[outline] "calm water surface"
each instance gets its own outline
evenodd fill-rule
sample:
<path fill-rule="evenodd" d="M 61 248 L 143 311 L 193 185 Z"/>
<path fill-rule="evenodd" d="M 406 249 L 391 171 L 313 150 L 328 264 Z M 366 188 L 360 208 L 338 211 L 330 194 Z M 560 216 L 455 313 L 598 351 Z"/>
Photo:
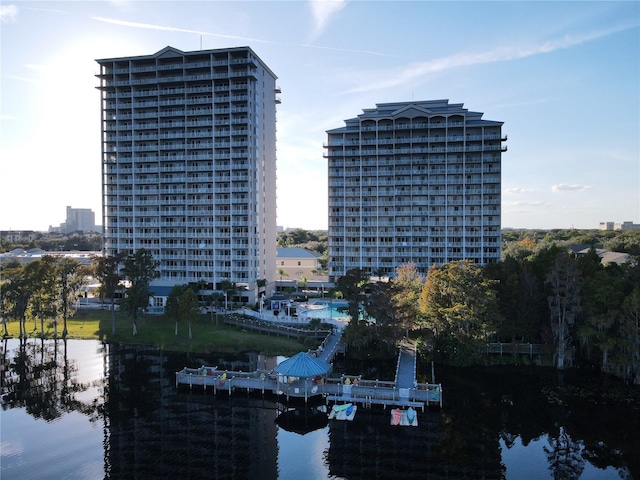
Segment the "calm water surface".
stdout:
<path fill-rule="evenodd" d="M 435 369 L 444 388 L 445 408 L 420 414 L 420 427 L 391 427 L 387 411 L 359 409 L 353 422 L 329 421 L 316 409 L 293 411 L 277 418 L 285 407 L 270 399 L 235 391 L 232 396 L 176 389 L 174 373 L 184 366 L 217 365 L 224 369 L 249 371 L 277 365 L 278 359 L 251 354 L 194 356 L 89 341 L 5 340 L 2 344 L 1 366 L 0 479 L 97 479 L 102 478 L 171 479 L 176 478 L 347 479 L 395 478 L 408 479 L 640 479 L 639 392 L 604 376 L 571 372 L 560 376 L 553 370 L 535 368 Z"/>

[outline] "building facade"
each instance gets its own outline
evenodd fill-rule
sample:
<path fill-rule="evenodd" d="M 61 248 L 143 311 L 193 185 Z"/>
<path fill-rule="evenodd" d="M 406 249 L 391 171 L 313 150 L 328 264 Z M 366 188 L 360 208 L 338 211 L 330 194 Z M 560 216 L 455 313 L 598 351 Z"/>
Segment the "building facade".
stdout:
<path fill-rule="evenodd" d="M 106 254 L 131 253 L 144 247 L 160 262 L 160 277 L 151 286 L 155 294 L 175 285 L 201 281 L 209 290 L 216 291 L 221 282 L 232 281 L 241 292 L 241 301 L 254 302 L 275 280 L 276 236 L 276 105 L 279 101 L 275 75 L 249 47 L 183 52 L 170 46 L 152 55 L 98 60 L 102 118 L 102 153 L 103 223 Z"/>
<path fill-rule="evenodd" d="M 612 222 L 599 222 L 599 230 L 606 230 L 610 231 L 617 230 L 636 230 L 640 229 L 640 224 L 636 224 L 631 221 L 625 221 L 620 223 Z"/>
<path fill-rule="evenodd" d="M 414 263 L 421 272 L 426 273 L 431 265 L 440 265 L 456 260 L 467 259 L 480 264 L 498 262 L 501 255 L 501 155 L 506 149 L 502 128 L 503 122 L 483 120 L 482 113 L 469 111 L 460 104 L 450 104 L 448 100 L 380 104 L 345 122 L 345 127 L 329 130 L 325 156 L 328 161 L 329 215 L 329 278 L 335 280 L 354 268 L 363 269 L 373 276 L 394 276 L 396 267 L 406 263 Z"/>
<path fill-rule="evenodd" d="M 65 234 L 77 231 L 96 231 L 95 218 L 95 214 L 91 209 L 85 208 L 73 208 L 70 206 L 66 206 L 66 221 L 60 225 L 60 231 Z"/>

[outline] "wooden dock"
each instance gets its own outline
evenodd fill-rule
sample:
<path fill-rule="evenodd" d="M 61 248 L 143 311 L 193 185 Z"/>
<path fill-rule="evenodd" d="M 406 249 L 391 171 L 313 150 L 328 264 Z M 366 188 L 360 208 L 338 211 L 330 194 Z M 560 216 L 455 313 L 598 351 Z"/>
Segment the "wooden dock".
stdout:
<path fill-rule="evenodd" d="M 312 379 L 299 379 L 291 382 L 280 375 L 265 371 L 247 372 L 217 370 L 213 367 L 202 367 L 197 369 L 186 368 L 176 373 L 176 385 L 188 385 L 190 389 L 197 388 L 214 393 L 225 392 L 231 395 L 235 392 L 255 392 L 286 397 L 287 401 L 293 398 L 302 398 L 306 400 L 314 396 L 322 395 L 327 402 L 346 403 L 358 403 L 369 409 L 373 404 L 385 407 L 411 406 L 423 409 L 430 405 L 442 406 L 442 388 L 440 384 L 417 384 L 412 388 L 398 388 L 395 382 L 359 379 L 357 383 L 345 383 L 347 377 L 336 379 L 326 379 L 321 383 L 314 383 Z"/>
<path fill-rule="evenodd" d="M 395 381 L 366 380 L 358 376 L 343 376 L 339 378 L 293 378 L 280 375 L 272 371 L 258 370 L 254 372 L 228 371 L 219 370 L 215 367 L 185 368 L 176 373 L 176 386 L 188 385 L 190 389 L 198 388 L 215 393 L 226 392 L 230 395 L 235 391 L 255 392 L 283 397 L 288 401 L 294 398 L 308 400 L 313 397 L 322 396 L 326 402 L 360 404 L 367 409 L 377 405 L 384 407 L 411 407 L 423 409 L 431 405 L 442 407 L 442 388 L 441 384 L 416 383 L 416 354 L 415 347 L 403 345 L 400 349 Z M 337 350 L 341 337 L 341 332 L 330 332 L 322 342 L 318 349 L 312 352 L 319 359 L 331 364 Z"/>

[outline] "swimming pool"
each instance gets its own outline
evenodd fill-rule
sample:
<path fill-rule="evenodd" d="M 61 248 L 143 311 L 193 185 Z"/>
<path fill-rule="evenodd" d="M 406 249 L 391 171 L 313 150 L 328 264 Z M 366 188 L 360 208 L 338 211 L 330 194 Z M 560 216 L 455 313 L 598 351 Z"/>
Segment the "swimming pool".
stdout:
<path fill-rule="evenodd" d="M 321 300 L 320 300 L 313 301 L 313 305 L 323 305 L 327 306 L 331 305 L 333 308 L 337 308 L 348 307 L 348 302 L 344 301 Z"/>
<path fill-rule="evenodd" d="M 350 317 L 347 313 L 339 310 L 348 308 L 348 302 L 343 301 L 323 300 L 316 300 L 311 304 L 309 309 L 299 309 L 299 315 L 309 318 L 344 320 L 349 321 Z"/>
<path fill-rule="evenodd" d="M 311 309 L 300 313 L 309 318 L 332 319 L 350 319 L 349 315 L 346 313 L 338 310 L 338 307 L 334 307 L 330 308 L 327 307 L 319 309 Z"/>

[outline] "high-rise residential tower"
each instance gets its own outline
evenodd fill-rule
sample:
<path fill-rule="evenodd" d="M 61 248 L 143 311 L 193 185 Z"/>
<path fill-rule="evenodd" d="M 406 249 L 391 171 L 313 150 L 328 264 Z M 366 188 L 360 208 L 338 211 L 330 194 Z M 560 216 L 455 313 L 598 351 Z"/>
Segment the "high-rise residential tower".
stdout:
<path fill-rule="evenodd" d="M 120 252 L 131 253 L 141 248 L 149 250 L 160 263 L 160 277 L 152 285 L 157 307 L 173 285 L 200 282 L 210 290 L 218 290 L 224 281 L 235 284 L 243 301 L 255 302 L 261 294 L 274 288 L 276 248 L 276 105 L 279 101 L 275 75 L 249 47 L 183 52 L 169 46 L 152 55 L 98 60 L 101 97 L 103 217 L 105 253 L 111 255 Z"/>
<path fill-rule="evenodd" d="M 480 264 L 498 262 L 501 254 L 501 153 L 507 150 L 501 130 L 504 122 L 483 120 L 482 113 L 467 111 L 462 104 L 451 104 L 445 100 L 377 104 L 375 109 L 366 109 L 356 118 L 345 120 L 345 127 L 329 130 L 325 156 L 328 160 L 329 216 L 329 276 L 334 281 L 351 269 L 360 268 L 375 276 L 394 276 L 396 267 L 411 262 L 424 274 L 432 264 L 440 265 L 455 260 L 468 259 Z"/>

